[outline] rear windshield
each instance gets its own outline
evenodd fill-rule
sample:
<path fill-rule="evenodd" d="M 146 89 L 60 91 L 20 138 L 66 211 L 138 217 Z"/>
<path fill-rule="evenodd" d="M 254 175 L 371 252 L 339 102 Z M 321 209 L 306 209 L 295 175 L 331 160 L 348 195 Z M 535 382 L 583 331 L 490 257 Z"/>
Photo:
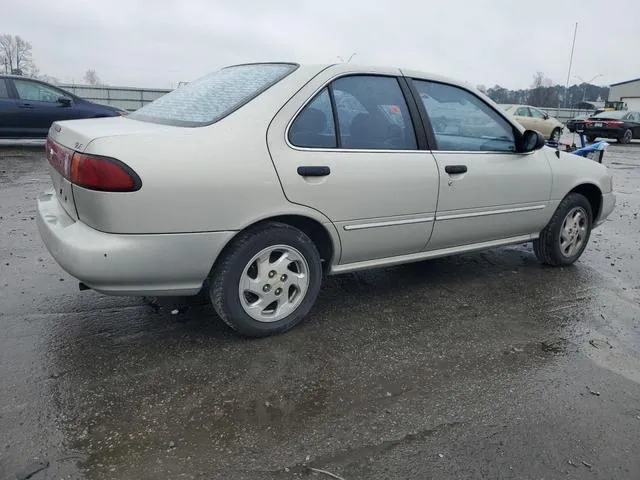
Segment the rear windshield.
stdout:
<path fill-rule="evenodd" d="M 295 70 L 298 66 L 293 64 L 274 63 L 272 64 L 254 64 L 233 66 L 214 72 L 186 85 L 179 87 L 127 116 L 132 119 L 175 126 L 196 127 L 214 123 L 242 106 Z"/>
<path fill-rule="evenodd" d="M 603 111 L 593 116 L 595 117 L 604 118 L 621 119 L 626 116 L 628 112 L 626 111 Z"/>

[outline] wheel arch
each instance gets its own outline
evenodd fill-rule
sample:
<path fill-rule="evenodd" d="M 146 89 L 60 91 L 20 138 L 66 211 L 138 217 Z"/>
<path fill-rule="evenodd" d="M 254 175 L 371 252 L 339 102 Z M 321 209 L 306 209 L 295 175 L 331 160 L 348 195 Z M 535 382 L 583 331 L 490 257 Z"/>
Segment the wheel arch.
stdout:
<path fill-rule="evenodd" d="M 340 256 L 341 250 L 340 238 L 332 223 L 323 223 L 309 215 L 295 213 L 274 215 L 256 220 L 235 233 L 219 253 L 212 267 L 212 271 L 220 260 L 231 247 L 238 236 L 248 230 L 259 228 L 263 225 L 270 223 L 282 223 L 293 227 L 303 232 L 312 240 L 319 252 L 323 266 L 323 271 L 328 272 L 332 264 L 337 262 Z"/>
<path fill-rule="evenodd" d="M 589 202 L 591 206 L 593 218 L 592 217 L 592 222 L 595 222 L 598 217 L 599 217 L 602 205 L 602 192 L 599 187 L 592 183 L 583 183 L 574 187 L 569 193 L 577 193 L 583 195 Z"/>

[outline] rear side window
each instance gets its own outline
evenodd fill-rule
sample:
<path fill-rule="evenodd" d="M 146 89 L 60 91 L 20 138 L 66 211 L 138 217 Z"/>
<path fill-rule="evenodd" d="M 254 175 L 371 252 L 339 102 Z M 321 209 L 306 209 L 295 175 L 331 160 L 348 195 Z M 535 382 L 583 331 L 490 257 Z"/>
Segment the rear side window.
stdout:
<path fill-rule="evenodd" d="M 8 89 L 6 84 L 6 80 L 2 79 L 0 79 L 0 99 L 7 99 L 9 98 Z"/>
<path fill-rule="evenodd" d="M 184 86 L 180 87 L 132 113 L 129 118 L 156 123 L 178 126 L 193 127 L 203 126 L 216 122 L 242 106 L 298 68 L 293 64 L 251 64 L 228 67 L 205 76 Z"/>
<path fill-rule="evenodd" d="M 330 86 L 322 90 L 298 115 L 292 123 L 289 132 L 289 140 L 293 146 L 312 148 L 369 149 L 382 150 L 417 150 L 417 142 L 409 110 L 402 91 L 395 77 L 368 75 L 353 75 L 339 78 L 333 81 Z M 337 129 L 333 118 L 337 118 Z"/>
<path fill-rule="evenodd" d="M 326 87 L 301 111 L 292 124 L 289 133 L 289 139 L 292 144 L 299 147 L 312 148 L 336 148 L 337 146 L 333 114 L 330 97 Z"/>

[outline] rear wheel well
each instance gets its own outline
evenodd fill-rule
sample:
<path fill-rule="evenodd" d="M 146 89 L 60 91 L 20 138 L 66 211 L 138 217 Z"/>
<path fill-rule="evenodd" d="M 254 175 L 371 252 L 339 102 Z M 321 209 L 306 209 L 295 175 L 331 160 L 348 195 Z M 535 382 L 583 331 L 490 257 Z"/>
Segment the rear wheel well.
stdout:
<path fill-rule="evenodd" d="M 246 227 L 235 235 L 220 252 L 211 270 L 228 250 L 234 242 L 238 235 L 247 230 L 252 229 L 260 228 L 260 225 L 272 222 L 284 223 L 298 229 L 306 234 L 316 246 L 322 262 L 323 268 L 326 272 L 330 266 L 334 253 L 334 246 L 330 235 L 326 228 L 319 222 L 308 217 L 297 215 L 282 215 L 261 220 Z"/>
<path fill-rule="evenodd" d="M 323 265 L 323 269 L 327 270 L 333 257 L 334 251 L 333 243 L 330 235 L 325 227 L 319 222 L 308 217 L 297 215 L 285 215 L 270 218 L 261 222 L 278 222 L 287 224 L 300 230 L 306 234 L 312 241 L 315 245 L 320 255 Z"/>
<path fill-rule="evenodd" d="M 600 189 L 596 186 L 592 184 L 582 184 L 572 189 L 570 193 L 578 193 L 584 196 L 589 202 L 591 206 L 593 216 L 592 221 L 594 221 L 598 218 L 600 211 L 602 200 L 602 193 Z"/>

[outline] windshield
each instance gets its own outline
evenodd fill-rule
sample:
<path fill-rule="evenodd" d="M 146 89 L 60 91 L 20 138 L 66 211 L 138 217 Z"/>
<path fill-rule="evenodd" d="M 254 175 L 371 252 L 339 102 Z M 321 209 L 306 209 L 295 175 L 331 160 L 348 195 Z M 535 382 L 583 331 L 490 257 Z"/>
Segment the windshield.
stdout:
<path fill-rule="evenodd" d="M 194 127 L 212 124 L 239 108 L 279 81 L 297 68 L 295 64 L 277 64 L 253 64 L 233 66 L 214 72 L 186 85 L 178 88 L 130 114 L 129 118 L 150 122 L 177 126 Z"/>

